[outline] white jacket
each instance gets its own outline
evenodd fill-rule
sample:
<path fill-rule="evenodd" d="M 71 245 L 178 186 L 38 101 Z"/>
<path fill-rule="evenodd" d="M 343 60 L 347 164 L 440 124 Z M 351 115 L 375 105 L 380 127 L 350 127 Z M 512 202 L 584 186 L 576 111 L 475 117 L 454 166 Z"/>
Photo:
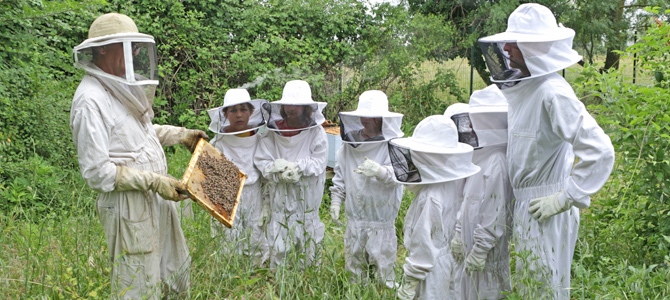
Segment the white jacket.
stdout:
<path fill-rule="evenodd" d="M 516 251 L 531 251 L 530 263 L 526 265 L 520 260 L 516 268 L 517 272 L 529 272 L 549 290 L 544 292 L 535 287 L 530 287 L 526 291 L 520 284 L 520 291 L 526 297 L 538 297 L 529 293 L 551 293 L 555 299 L 569 299 L 570 277 L 570 268 L 579 227 L 579 209 L 590 206 L 590 195 L 598 191 L 606 182 L 613 168 L 614 152 L 611 141 L 578 99 L 570 86 L 560 75 L 553 73 L 548 75 L 519 82 L 516 86 L 502 90 L 509 104 L 508 111 L 509 140 L 507 156 L 510 179 L 514 191 L 515 201 L 513 227 Z M 529 214 L 528 207 L 531 199 L 552 195 L 562 190 L 574 206 L 570 210 L 556 215 L 540 223 Z M 573 166 L 575 155 L 580 160 Z M 523 278 L 523 274 L 517 274 L 518 278 Z"/>
<path fill-rule="evenodd" d="M 116 165 L 123 165 L 141 170 L 150 171 L 167 176 L 167 162 L 162 147 L 177 144 L 184 129 L 180 127 L 153 125 L 149 122 L 143 123 L 133 116 L 119 101 L 112 97 L 93 76 L 86 75 L 75 92 L 71 110 L 70 125 L 78 157 L 81 174 L 89 187 L 98 192 L 97 205 L 98 215 L 105 233 L 112 267 L 111 278 L 113 294 L 127 289 L 124 298 L 136 298 L 153 293 L 152 299 L 160 296 L 158 283 L 164 280 L 173 289 L 184 292 L 188 287 L 188 268 L 190 264 L 190 257 L 174 202 L 163 200 L 157 193 L 137 191 L 115 192 Z M 127 242 L 134 236 L 146 236 L 144 250 L 140 251 Z M 179 279 L 169 279 L 176 275 Z"/>
<path fill-rule="evenodd" d="M 304 247 L 308 253 L 308 258 L 313 258 L 316 245 L 320 243 L 324 237 L 325 227 L 321 221 L 318 214 L 324 190 L 325 178 L 325 171 L 327 163 L 327 136 L 321 125 L 304 130 L 300 134 L 290 137 L 283 136 L 273 131 L 268 131 L 264 133 L 254 157 L 254 163 L 264 178 L 268 180 L 267 190 L 268 198 L 262 201 L 268 201 L 272 212 L 271 220 L 267 226 L 268 240 L 272 247 L 274 253 L 272 257 L 274 266 L 282 260 L 287 251 L 293 246 Z M 272 166 L 275 160 L 281 158 L 295 163 L 302 176 L 297 184 L 279 182 L 276 174 L 267 172 Z"/>
<path fill-rule="evenodd" d="M 460 180 L 424 185 L 416 195 L 406 213 L 404 227 L 404 244 L 407 251 L 407 256 L 403 267 L 405 275 L 420 280 L 416 292 L 416 299 L 457 299 L 451 285 L 454 265 L 450 250 L 450 242 L 453 236 L 457 213 L 461 205 L 464 180 Z"/>
<path fill-rule="evenodd" d="M 239 252 L 243 252 L 248 255 L 253 255 L 257 257 L 259 263 L 266 259 L 268 255 L 267 242 L 265 238 L 263 230 L 257 225 L 262 209 L 261 178 L 261 172 L 254 166 L 253 157 L 260 140 L 261 134 L 256 133 L 255 135 L 246 137 L 239 137 L 235 135 L 228 135 L 218 134 L 212 139 L 211 144 L 239 168 L 244 173 L 247 175 L 242 192 L 236 214 L 233 228 L 224 230 L 219 222 L 213 219 L 211 221 L 217 226 L 213 228 L 213 233 L 223 229 L 231 242 L 237 246 Z"/>

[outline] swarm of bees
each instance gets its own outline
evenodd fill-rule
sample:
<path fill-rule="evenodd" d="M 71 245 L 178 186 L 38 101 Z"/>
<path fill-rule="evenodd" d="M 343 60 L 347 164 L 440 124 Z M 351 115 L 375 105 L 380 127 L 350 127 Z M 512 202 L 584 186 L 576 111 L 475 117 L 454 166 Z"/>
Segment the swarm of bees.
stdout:
<path fill-rule="evenodd" d="M 237 167 L 230 160 L 217 158 L 206 153 L 204 153 L 198 160 L 198 167 L 202 172 L 205 178 L 202 184 L 203 189 L 206 195 L 214 205 L 220 204 L 229 216 L 232 212 L 240 185 L 239 172 Z"/>

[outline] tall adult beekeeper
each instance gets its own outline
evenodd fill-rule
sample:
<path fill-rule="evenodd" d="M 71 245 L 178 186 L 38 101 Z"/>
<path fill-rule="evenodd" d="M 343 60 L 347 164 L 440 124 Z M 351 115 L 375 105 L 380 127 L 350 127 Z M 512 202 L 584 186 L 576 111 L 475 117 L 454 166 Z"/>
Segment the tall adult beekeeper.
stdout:
<path fill-rule="evenodd" d="M 90 26 L 88 39 L 74 48 L 75 66 L 84 69 L 86 73 L 75 93 L 71 109 L 70 125 L 82 175 L 89 187 L 98 192 L 97 211 L 105 233 L 111 264 L 111 282 L 113 298 L 136 299 L 142 298 L 157 299 L 167 289 L 180 293 L 188 292 L 190 257 L 174 202 L 184 199 L 179 193 L 185 186 L 167 174 L 167 162 L 162 146 L 183 144 L 193 151 L 198 140 L 208 136 L 202 131 L 170 126 L 152 125 L 154 92 L 158 82 L 156 78 L 156 51 L 153 37 L 139 32 L 133 20 L 122 14 L 110 13 L 98 17 Z"/>
<path fill-rule="evenodd" d="M 510 256 L 508 246 L 511 235 L 512 217 L 511 213 L 513 196 L 509 180 L 506 156 L 507 144 L 507 102 L 496 85 L 490 85 L 484 89 L 476 91 L 471 95 L 469 104 L 452 104 L 445 114 L 453 120 L 457 127 L 460 141 L 474 147 L 472 162 L 481 168 L 480 172 L 466 179 L 463 192 L 464 198 L 457 219 L 454 237 L 451 241 L 451 251 L 459 266 L 455 289 L 460 295 L 457 299 L 502 299 L 506 295 L 502 293 L 511 291 L 510 272 Z"/>
<path fill-rule="evenodd" d="M 552 13 L 547 7 L 532 3 L 520 5 L 509 17 L 507 31 L 478 40 L 494 82 L 498 84 L 509 104 L 508 118 L 509 140 L 507 156 L 510 178 L 515 197 L 513 234 L 515 239 L 515 252 L 531 251 L 528 259 L 518 260 L 515 277 L 529 283 L 525 286 L 519 281 L 519 287 L 525 298 L 570 299 L 570 268 L 579 227 L 579 209 L 590 206 L 590 195 L 595 193 L 605 184 L 613 168 L 614 152 L 610 139 L 604 132 L 578 99 L 569 84 L 556 72 L 577 63 L 581 58 L 572 48 L 572 42 L 575 34 L 573 30 L 558 25 Z M 573 166 L 576 156 L 579 160 Z"/>
<path fill-rule="evenodd" d="M 452 284 L 453 268 L 450 247 L 450 242 L 453 237 L 457 213 L 461 205 L 464 179 L 479 172 L 480 168 L 471 163 L 473 152 L 473 146 L 458 142 L 458 134 L 455 124 L 449 117 L 442 115 L 428 116 L 418 124 L 411 137 L 393 139 L 389 141 L 389 152 L 396 181 L 414 192 L 415 196 L 405 216 L 404 231 L 404 245 L 408 252 L 403 267 L 404 275 L 403 282 L 397 292 L 398 298 L 403 300 L 420 299 L 458 299 Z"/>
<path fill-rule="evenodd" d="M 257 224 L 261 214 L 262 205 L 261 182 L 261 173 L 254 165 L 253 156 L 259 143 L 261 134 L 257 131 L 265 125 L 265 121 L 261 112 L 261 106 L 268 101 L 261 99 L 252 100 L 247 89 L 229 89 L 224 96 L 223 106 L 208 110 L 211 121 L 209 128 L 216 136 L 209 142 L 247 175 L 240 199 L 233 227 L 228 229 L 215 219 L 210 219 L 211 227 L 213 236 L 221 234 L 227 237 L 224 244 L 235 248 L 230 250 L 253 257 L 255 265 L 260 265 L 269 258 L 269 251 L 263 228 Z"/>
<path fill-rule="evenodd" d="M 267 116 L 267 130 L 263 135 L 254 157 L 254 163 L 268 182 L 264 188 L 265 194 L 261 218 L 259 222 L 266 227 L 268 241 L 271 246 L 270 260 L 272 268 L 282 264 L 288 259 L 294 262 L 296 257 L 304 257 L 305 264 L 313 264 L 318 258 L 318 250 L 324 237 L 325 227 L 318 214 L 324 190 L 327 155 L 327 136 L 321 124 L 325 121 L 322 111 L 327 103 L 312 101 L 310 85 L 303 80 L 294 80 L 286 83 L 281 100 L 264 104 L 263 109 Z"/>
<path fill-rule="evenodd" d="M 403 194 L 403 187 L 393 180 L 393 170 L 388 153 L 388 140 L 404 136 L 401 130 L 402 114 L 389 112 L 387 96 L 382 91 L 372 90 L 361 94 L 356 111 L 339 113 L 342 139 L 343 143 L 337 153 L 337 163 L 334 169 L 333 185 L 330 189 L 331 193 L 330 213 L 333 220 L 339 220 L 340 206 L 344 201 L 347 224 L 344 236 L 345 254 L 345 269 L 353 274 L 355 279 L 365 282 L 369 276 L 373 275 L 390 288 L 395 288 L 395 274 L 393 269 L 397 252 L 397 241 L 395 224 Z M 368 269 L 374 269 L 374 274 L 368 274 Z"/>

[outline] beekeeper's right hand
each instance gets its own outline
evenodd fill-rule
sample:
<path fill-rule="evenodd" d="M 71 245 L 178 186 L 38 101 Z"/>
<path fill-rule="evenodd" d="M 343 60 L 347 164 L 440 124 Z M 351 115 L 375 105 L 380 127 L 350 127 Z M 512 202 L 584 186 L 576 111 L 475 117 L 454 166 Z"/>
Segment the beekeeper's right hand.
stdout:
<path fill-rule="evenodd" d="M 263 227 L 266 225 L 270 218 L 271 212 L 269 203 L 265 203 L 262 205 L 261 214 L 258 221 L 258 225 L 259 227 Z"/>
<path fill-rule="evenodd" d="M 419 282 L 419 280 L 409 276 L 405 276 L 404 278 L 404 282 L 403 283 L 397 291 L 397 295 L 398 299 L 405 300 L 412 300 L 414 297 L 416 293 L 416 288 Z"/>
<path fill-rule="evenodd" d="M 464 262 L 465 256 L 465 252 L 463 243 L 459 235 L 456 235 L 451 241 L 451 251 L 453 256 L 457 263 L 461 264 Z"/>
<path fill-rule="evenodd" d="M 284 159 L 280 158 L 279 158 L 275 160 L 270 168 L 266 170 L 266 172 L 271 173 L 281 173 L 285 171 L 290 168 L 294 168 L 295 164 Z"/>
<path fill-rule="evenodd" d="M 170 177 L 147 171 L 142 171 L 137 169 L 124 166 L 117 166 L 117 169 L 115 183 L 115 191 L 131 191 L 129 190 L 143 191 L 150 190 L 159 194 L 164 200 L 180 201 L 186 198 L 181 195 L 177 192 L 177 189 L 184 190 L 188 188 L 185 185 L 179 181 Z"/>

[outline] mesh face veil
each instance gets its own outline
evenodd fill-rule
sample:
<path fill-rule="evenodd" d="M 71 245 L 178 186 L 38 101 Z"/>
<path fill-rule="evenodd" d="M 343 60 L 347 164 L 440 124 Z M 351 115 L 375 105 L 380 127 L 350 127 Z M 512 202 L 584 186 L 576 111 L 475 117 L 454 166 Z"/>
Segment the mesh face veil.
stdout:
<path fill-rule="evenodd" d="M 88 39 L 74 48 L 74 53 L 75 67 L 84 69 L 88 72 L 129 85 L 157 85 L 157 59 L 155 43 L 153 37 L 139 33 L 121 33 L 90 39 Z M 102 65 L 103 55 L 108 57 L 104 63 L 107 65 L 112 65 L 111 71 L 103 71 L 100 66 Z"/>
<path fill-rule="evenodd" d="M 259 99 L 249 100 L 248 102 L 238 103 L 228 106 L 221 106 L 207 111 L 212 121 L 209 127 L 210 130 L 218 134 L 228 135 L 233 134 L 238 134 L 255 130 L 265 125 L 266 121 L 262 112 L 262 105 L 267 103 L 267 100 Z M 247 118 L 243 117 L 238 117 L 238 115 L 248 115 L 247 123 L 243 126 L 236 124 L 230 124 Z M 246 127 L 246 129 L 240 130 L 235 130 L 241 127 Z"/>
<path fill-rule="evenodd" d="M 266 117 L 268 130 L 276 131 L 280 133 L 285 132 L 291 132 L 297 130 L 303 130 L 318 126 L 325 121 L 320 112 L 319 106 L 317 103 L 307 104 L 282 104 L 275 102 L 270 102 L 262 105 L 263 112 Z"/>
<path fill-rule="evenodd" d="M 469 145 L 475 148 L 479 148 L 479 143 L 477 135 L 473 129 L 473 128 L 469 113 L 466 112 L 453 115 L 451 118 L 456 126 L 458 133 L 458 141 Z"/>
<path fill-rule="evenodd" d="M 398 146 L 388 142 L 389 155 L 393 168 L 396 179 L 401 182 L 406 183 L 417 183 L 421 182 L 421 175 L 412 160 L 411 153 L 410 149 Z"/>
<path fill-rule="evenodd" d="M 390 140 L 404 135 L 400 128 L 403 115 L 399 113 L 390 112 L 388 108 L 388 100 L 386 94 L 378 90 L 371 90 L 363 92 L 359 98 L 358 106 L 355 111 L 344 112 L 340 112 L 338 116 L 340 120 L 340 129 L 342 141 L 353 147 L 357 147 L 361 143 L 376 143 Z"/>
<path fill-rule="evenodd" d="M 512 60 L 509 52 L 505 50 L 505 46 L 509 43 L 508 49 L 517 43 L 512 41 L 506 42 L 481 42 L 480 40 L 479 44 L 488 67 L 491 74 L 492 82 L 510 82 L 517 81 L 524 77 L 521 67 L 525 68 L 525 64 L 520 56 L 521 62 L 518 57 L 517 60 Z"/>
<path fill-rule="evenodd" d="M 542 76 L 564 69 L 578 62 L 582 57 L 572 49 L 572 42 L 575 34 L 574 30 L 562 26 L 557 23 L 553 13 L 546 7 L 535 3 L 521 4 L 508 18 L 508 26 L 505 32 L 481 38 L 478 41 L 488 67 L 492 77 L 492 81 L 498 83 L 499 88 L 503 89 L 515 84 L 519 81 Z"/>

